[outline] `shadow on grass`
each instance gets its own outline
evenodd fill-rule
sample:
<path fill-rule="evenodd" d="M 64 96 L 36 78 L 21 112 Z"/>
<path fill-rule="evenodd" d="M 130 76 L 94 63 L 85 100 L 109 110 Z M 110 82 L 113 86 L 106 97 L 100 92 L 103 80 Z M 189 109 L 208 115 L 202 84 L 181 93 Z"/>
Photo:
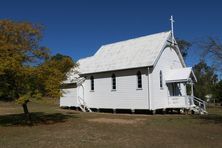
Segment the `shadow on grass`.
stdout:
<path fill-rule="evenodd" d="M 53 124 L 61 122 L 64 122 L 70 118 L 77 118 L 77 116 L 73 115 L 67 115 L 59 113 L 45 114 L 47 113 L 39 112 L 38 112 L 31 113 L 32 124 L 31 122 L 31 124 L 27 122 L 26 118 L 24 114 L 16 114 L 4 115 L 0 115 L 0 126 L 32 126 L 44 124 Z"/>
<path fill-rule="evenodd" d="M 209 123 L 222 124 L 222 115 L 214 114 L 209 114 L 207 115 L 193 115 L 193 118 L 198 119 L 200 119 L 206 121 L 207 123 L 211 122 Z"/>

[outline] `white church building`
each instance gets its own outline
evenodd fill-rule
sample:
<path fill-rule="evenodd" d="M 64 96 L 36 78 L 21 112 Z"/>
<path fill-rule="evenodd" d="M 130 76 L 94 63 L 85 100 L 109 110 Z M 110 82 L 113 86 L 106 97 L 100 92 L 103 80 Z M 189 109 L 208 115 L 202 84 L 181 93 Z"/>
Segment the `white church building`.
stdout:
<path fill-rule="evenodd" d="M 81 108 L 82 111 L 91 111 L 95 109 L 111 109 L 115 111 L 119 109 L 128 109 L 134 112 L 137 110 L 148 110 L 154 113 L 157 110 L 178 109 L 185 109 L 200 113 L 206 113 L 205 102 L 200 99 L 193 96 L 193 84 L 197 81 L 191 67 L 187 67 L 182 56 L 172 31 L 163 32 L 154 34 L 127 40 L 101 46 L 99 50 L 92 57 L 87 57 L 78 61 L 78 69 L 75 69 L 70 72 L 68 79 L 64 81 L 62 90 L 63 95 L 60 99 L 60 107 L 74 107 Z M 186 90 L 189 85 L 190 91 Z"/>

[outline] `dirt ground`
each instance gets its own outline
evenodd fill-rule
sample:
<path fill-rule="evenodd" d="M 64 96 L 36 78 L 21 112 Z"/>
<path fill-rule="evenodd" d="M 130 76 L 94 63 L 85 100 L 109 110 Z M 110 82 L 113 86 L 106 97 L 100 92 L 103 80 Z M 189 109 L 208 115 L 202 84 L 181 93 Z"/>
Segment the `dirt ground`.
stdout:
<path fill-rule="evenodd" d="M 37 103 L 30 103 L 29 108 L 32 113 L 32 117 L 33 125 L 27 125 L 20 106 L 14 103 L 0 102 L 0 148 L 25 148 L 36 147 L 40 148 L 79 147 L 151 147 L 176 147 L 174 148 L 182 147 L 187 148 L 193 147 L 197 148 L 214 147 L 222 147 L 222 108 L 218 107 L 208 109 L 210 115 L 205 115 L 201 116 L 197 115 L 158 115 L 123 114 L 101 113 L 85 113 L 72 110 L 61 109 L 56 105 Z"/>

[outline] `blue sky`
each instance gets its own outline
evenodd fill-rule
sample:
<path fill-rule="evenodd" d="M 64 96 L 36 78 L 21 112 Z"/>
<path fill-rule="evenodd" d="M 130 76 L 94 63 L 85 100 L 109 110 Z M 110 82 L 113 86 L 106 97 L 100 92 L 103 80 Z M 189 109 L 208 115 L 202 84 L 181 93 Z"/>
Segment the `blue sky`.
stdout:
<path fill-rule="evenodd" d="M 155 0 L 147 1 L 149 0 L 6 0 L 2 0 L 0 7 L 0 19 L 11 19 L 19 21 L 29 21 L 35 23 L 40 23 L 45 26 L 44 37 L 41 44 L 51 48 L 53 54 L 60 53 L 71 56 L 74 60 L 92 55 L 96 52 L 101 45 L 127 39 L 141 36 L 164 31 L 170 30 L 170 24 L 169 19 L 170 15 L 174 15 L 176 21 L 175 26 L 175 33 L 176 37 L 194 42 L 196 42 L 208 36 L 220 37 L 222 34 L 222 2 L 214 0 L 206 1 L 185 0 L 181 1 L 177 0 L 169 0 L 165 1 Z M 186 62 L 189 67 L 198 62 L 199 58 L 198 53 L 201 50 L 194 46 L 190 51 Z"/>

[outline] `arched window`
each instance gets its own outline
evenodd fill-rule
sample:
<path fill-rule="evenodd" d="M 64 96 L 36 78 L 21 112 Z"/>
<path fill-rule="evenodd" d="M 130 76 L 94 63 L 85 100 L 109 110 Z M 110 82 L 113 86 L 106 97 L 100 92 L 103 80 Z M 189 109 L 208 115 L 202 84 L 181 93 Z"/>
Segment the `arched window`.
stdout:
<path fill-rule="evenodd" d="M 162 72 L 161 70 L 159 75 L 160 77 L 160 88 L 163 88 L 163 79 Z"/>
<path fill-rule="evenodd" d="M 91 91 L 94 91 L 94 77 L 92 76 L 90 77 L 91 87 Z"/>
<path fill-rule="evenodd" d="M 139 70 L 137 73 L 137 86 L 138 88 L 142 88 L 142 79 L 141 72 Z"/>
<path fill-rule="evenodd" d="M 115 90 L 116 90 L 116 78 L 115 74 L 112 74 L 112 89 Z"/>

